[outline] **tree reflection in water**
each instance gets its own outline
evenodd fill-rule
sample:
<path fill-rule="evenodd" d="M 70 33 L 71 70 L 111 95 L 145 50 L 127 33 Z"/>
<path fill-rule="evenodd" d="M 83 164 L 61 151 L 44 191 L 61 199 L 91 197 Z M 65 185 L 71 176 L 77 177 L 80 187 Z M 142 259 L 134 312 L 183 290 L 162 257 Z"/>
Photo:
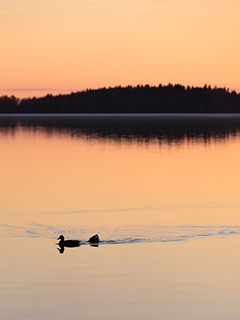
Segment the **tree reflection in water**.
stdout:
<path fill-rule="evenodd" d="M 220 141 L 227 139 L 231 136 L 235 136 L 239 134 L 240 130 L 240 114 L 233 115 L 227 114 L 202 114 L 196 115 L 192 114 L 170 115 L 152 115 L 136 114 L 134 115 L 77 115 L 29 116 L 0 116 L 0 134 L 7 135 L 14 135 L 16 131 L 20 128 L 25 131 L 34 132 L 38 131 L 50 137 L 53 135 L 59 135 L 68 136 L 74 139 L 99 139 L 104 141 L 111 140 L 121 143 L 122 140 L 131 142 L 144 143 L 154 142 L 165 143 L 170 143 L 174 142 L 180 144 L 187 140 L 189 142 L 199 140 L 206 142 L 217 139 Z"/>

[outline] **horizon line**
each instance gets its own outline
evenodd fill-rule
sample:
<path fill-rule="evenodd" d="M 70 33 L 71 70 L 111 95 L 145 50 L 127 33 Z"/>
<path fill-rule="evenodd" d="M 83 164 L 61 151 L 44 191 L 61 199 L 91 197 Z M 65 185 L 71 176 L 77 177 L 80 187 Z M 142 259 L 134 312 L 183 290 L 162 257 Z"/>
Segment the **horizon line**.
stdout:
<path fill-rule="evenodd" d="M 168 84 L 163 84 L 159 83 L 158 85 L 151 85 L 147 83 L 146 84 L 128 85 L 101 86 L 97 87 L 87 87 L 84 89 L 68 89 L 46 88 L 9 88 L 1 89 L 0 87 L 0 97 L 4 95 L 3 91 L 12 92 L 10 95 L 20 99 L 20 100 L 27 99 L 31 99 L 35 96 L 30 97 L 25 96 L 20 98 L 14 95 L 14 91 L 17 92 L 22 92 L 47 91 L 43 94 L 45 95 L 38 96 L 35 98 L 41 98 L 50 95 L 56 96 L 61 94 L 61 92 L 69 92 L 73 93 L 84 92 L 91 90 L 112 89 L 120 87 L 123 88 L 131 87 L 133 88 L 137 88 L 138 86 L 143 87 L 147 86 L 152 87 L 157 87 L 161 86 L 165 87 L 170 85 L 174 86 L 178 85 L 182 86 L 186 89 L 187 87 L 194 88 L 203 88 L 206 86 L 211 88 L 212 89 L 216 89 L 214 88 L 229 90 L 230 92 L 234 92 L 240 93 L 240 84 L 235 84 L 230 85 L 222 84 L 213 85 L 205 83 L 204 85 L 198 85 L 200 84 L 192 85 L 183 85 L 179 83 L 174 83 L 169 82 Z"/>

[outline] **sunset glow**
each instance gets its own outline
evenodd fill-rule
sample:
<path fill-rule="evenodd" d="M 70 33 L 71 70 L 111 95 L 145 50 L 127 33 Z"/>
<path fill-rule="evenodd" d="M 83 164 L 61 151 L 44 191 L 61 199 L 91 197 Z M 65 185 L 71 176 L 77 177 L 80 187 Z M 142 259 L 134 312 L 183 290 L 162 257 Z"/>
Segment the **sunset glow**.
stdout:
<path fill-rule="evenodd" d="M 240 26 L 239 14 L 240 10 L 240 2 L 236 0 L 227 1 L 221 0 L 141 0 L 137 1 L 113 0 L 68 0 L 38 0 L 32 1 L 2 0 L 0 8 L 0 32 L 1 36 L 0 71 L 0 94 L 15 95 L 19 97 L 42 96 L 48 93 L 56 94 L 93 88 L 146 84 L 153 85 L 173 83 L 179 83 L 186 86 L 202 86 L 206 85 L 227 87 L 233 90 L 240 91 L 240 64 L 239 60 L 240 52 L 239 32 Z"/>
<path fill-rule="evenodd" d="M 0 134 L 0 145 L 2 152 L 0 163 L 1 183 L 0 187 L 2 212 L 0 216 L 2 223 L 8 224 L 11 218 L 13 224 L 18 224 L 26 219 L 26 215 L 30 214 L 33 220 L 44 225 L 51 222 L 55 226 L 59 224 L 68 225 L 73 229 L 77 226 L 91 226 L 98 230 L 111 224 L 124 227 L 127 222 L 131 224 L 137 221 L 139 225 L 159 224 L 164 226 L 182 225 L 204 225 L 211 226 L 216 224 L 216 218 L 219 224 L 224 225 L 227 217 L 229 225 L 239 225 L 239 210 L 238 203 L 240 173 L 238 169 L 240 156 L 239 139 L 232 137 L 227 141 L 202 143 L 186 142 L 159 145 L 157 142 L 152 144 L 132 142 L 94 141 L 64 136 L 40 134 L 38 130 L 32 134 L 27 131 L 16 131 L 14 136 L 9 133 L 5 136 Z M 227 206 L 231 206 L 231 212 L 226 213 Z M 219 208 L 221 202 L 224 209 Z"/>
<path fill-rule="evenodd" d="M 100 320 L 119 319 L 144 320 L 148 319 L 201 320 L 239 320 L 240 310 L 239 300 L 240 292 L 240 248 L 240 173 L 239 169 L 240 147 L 240 115 L 78 115 L 1 115 L 0 120 L 0 195 L 0 253 L 1 257 L 0 270 L 0 319 L 37 320 L 96 319 Z M 88 239 L 95 234 L 99 234 L 100 242 L 92 244 Z M 71 242 L 58 243 L 60 235 Z"/>

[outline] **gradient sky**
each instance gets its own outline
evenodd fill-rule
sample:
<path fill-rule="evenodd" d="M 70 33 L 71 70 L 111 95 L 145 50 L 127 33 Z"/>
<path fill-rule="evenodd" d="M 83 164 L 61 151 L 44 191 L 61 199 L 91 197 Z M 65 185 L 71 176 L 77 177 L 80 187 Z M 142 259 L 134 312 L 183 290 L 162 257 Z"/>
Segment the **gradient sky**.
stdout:
<path fill-rule="evenodd" d="M 223 86 L 240 91 L 240 43 L 239 39 L 240 21 L 240 0 L 88 0 L 0 0 L 0 35 L 1 39 L 0 62 L 0 94 L 15 95 L 21 97 L 33 95 L 40 96 L 48 92 L 53 93 L 82 90 L 92 88 L 147 84 L 153 85 L 175 83 L 186 85 L 202 86 L 206 84 Z"/>

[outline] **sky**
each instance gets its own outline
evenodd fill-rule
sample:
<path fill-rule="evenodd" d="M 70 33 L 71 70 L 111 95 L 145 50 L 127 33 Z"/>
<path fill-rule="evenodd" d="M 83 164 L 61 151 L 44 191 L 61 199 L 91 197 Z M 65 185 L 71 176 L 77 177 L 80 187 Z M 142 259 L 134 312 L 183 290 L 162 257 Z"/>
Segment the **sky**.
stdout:
<path fill-rule="evenodd" d="M 148 84 L 154 86 L 165 85 L 169 83 L 196 86 L 208 85 L 229 88 L 240 92 L 240 43 L 239 39 L 240 21 L 239 17 L 240 7 L 240 0 L 100 0 L 0 0 L 0 37 L 1 41 L 0 58 L 0 96 L 4 94 L 22 97 L 73 92 L 93 88 Z"/>

